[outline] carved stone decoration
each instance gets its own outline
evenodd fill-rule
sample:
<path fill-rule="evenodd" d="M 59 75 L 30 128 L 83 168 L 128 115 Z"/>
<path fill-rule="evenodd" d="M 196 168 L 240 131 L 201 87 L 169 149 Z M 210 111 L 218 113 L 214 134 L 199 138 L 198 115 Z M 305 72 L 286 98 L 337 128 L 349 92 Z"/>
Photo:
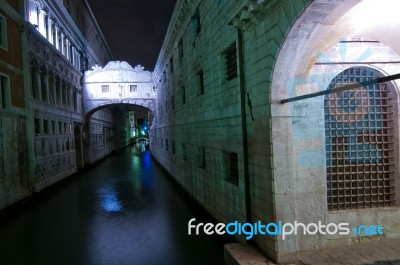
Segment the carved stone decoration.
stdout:
<path fill-rule="evenodd" d="M 149 71 L 144 70 L 144 66 L 138 65 L 133 68 L 126 62 L 120 61 L 112 61 L 103 67 L 96 65 L 92 67 L 92 70 L 86 71 L 83 83 L 84 112 L 89 113 L 96 109 L 111 104 L 130 104 L 148 107 L 148 101 L 155 101 L 156 95 L 156 91 L 154 88 L 153 74 Z"/>

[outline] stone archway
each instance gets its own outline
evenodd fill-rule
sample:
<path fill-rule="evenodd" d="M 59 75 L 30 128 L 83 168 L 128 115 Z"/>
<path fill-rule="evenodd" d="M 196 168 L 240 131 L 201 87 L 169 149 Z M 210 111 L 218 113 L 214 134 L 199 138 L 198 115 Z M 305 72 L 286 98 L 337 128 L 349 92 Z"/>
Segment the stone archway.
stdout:
<path fill-rule="evenodd" d="M 385 1 L 379 2 L 368 0 L 344 1 L 334 0 L 329 2 L 317 0 L 310 4 L 293 26 L 281 48 L 274 69 L 271 94 L 272 138 L 274 153 L 273 159 L 274 175 L 279 177 L 274 179 L 275 192 L 284 196 L 284 200 L 276 199 L 276 215 L 285 217 L 283 222 L 296 220 L 303 223 L 317 223 L 321 220 L 325 223 L 347 222 L 354 226 L 362 225 L 365 219 L 372 223 L 383 223 L 389 236 L 400 236 L 397 222 L 389 221 L 399 215 L 399 210 L 395 207 L 383 211 L 375 210 L 359 212 L 352 210 L 337 213 L 329 212 L 327 207 L 325 126 L 324 115 L 324 97 L 314 98 L 281 105 L 281 100 L 292 97 L 325 90 L 334 77 L 346 69 L 357 66 L 370 66 L 385 75 L 400 74 L 400 67 L 397 63 L 400 59 L 400 48 L 390 31 L 397 32 L 400 28 L 400 20 L 393 10 L 398 10 L 399 4 L 394 1 Z M 282 252 L 287 253 L 334 246 L 338 244 L 350 244 L 357 235 L 351 234 L 346 236 L 330 235 L 322 235 L 308 236 L 300 234 L 295 237 L 296 244 L 282 244 Z M 394 88 L 394 100 L 398 103 L 398 80 L 390 83 Z M 398 136 L 398 116 L 392 121 L 397 124 L 396 132 Z M 360 19 L 363 15 L 369 19 L 363 19 L 364 24 L 360 24 Z M 379 14 L 383 19 L 378 19 Z M 379 211 L 379 217 L 375 214 Z"/>

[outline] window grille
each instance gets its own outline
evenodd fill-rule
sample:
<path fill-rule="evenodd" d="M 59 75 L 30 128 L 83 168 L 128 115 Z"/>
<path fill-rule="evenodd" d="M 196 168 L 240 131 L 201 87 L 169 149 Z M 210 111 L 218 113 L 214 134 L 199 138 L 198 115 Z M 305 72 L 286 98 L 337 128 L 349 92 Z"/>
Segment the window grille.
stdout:
<path fill-rule="evenodd" d="M 393 108 L 391 100 L 391 93 L 387 84 L 376 84 L 340 93 L 333 93 L 325 96 L 325 120 L 327 175 L 327 195 L 328 211 L 366 208 L 385 207 L 393 205 L 394 199 L 394 153 Z M 370 80 L 379 77 L 380 73 L 373 69 L 362 67 L 348 69 L 336 76 L 330 84 L 330 88 L 343 85 Z"/>
<path fill-rule="evenodd" d="M 181 39 L 178 44 L 178 53 L 180 61 L 182 59 L 184 55 L 183 48 L 183 40 Z"/>
<path fill-rule="evenodd" d="M 186 93 L 185 86 L 183 86 L 181 87 L 182 93 L 182 104 L 186 104 Z"/>
<path fill-rule="evenodd" d="M 228 181 L 229 181 L 237 186 L 239 181 L 238 164 L 238 154 L 236 153 L 229 153 L 228 156 Z"/>
<path fill-rule="evenodd" d="M 226 49 L 224 54 L 225 60 L 225 77 L 228 81 L 233 79 L 237 77 L 237 52 L 235 43 L 232 43 L 229 48 Z"/>
<path fill-rule="evenodd" d="M 203 169 L 205 169 L 206 168 L 206 164 L 205 149 L 204 147 L 200 147 L 199 150 L 199 167 Z"/>
<path fill-rule="evenodd" d="M 102 92 L 104 93 L 109 92 L 109 85 L 102 85 L 101 88 L 102 88 Z"/>
<path fill-rule="evenodd" d="M 199 71 L 197 75 L 198 77 L 199 91 L 200 95 L 204 94 L 204 75 L 202 70 L 200 71 Z"/>
<path fill-rule="evenodd" d="M 137 85 L 130 85 L 130 92 L 137 92 Z"/>
<path fill-rule="evenodd" d="M 201 29 L 201 27 L 200 12 L 199 8 L 197 8 L 192 18 L 192 21 L 196 35 L 200 33 Z"/>

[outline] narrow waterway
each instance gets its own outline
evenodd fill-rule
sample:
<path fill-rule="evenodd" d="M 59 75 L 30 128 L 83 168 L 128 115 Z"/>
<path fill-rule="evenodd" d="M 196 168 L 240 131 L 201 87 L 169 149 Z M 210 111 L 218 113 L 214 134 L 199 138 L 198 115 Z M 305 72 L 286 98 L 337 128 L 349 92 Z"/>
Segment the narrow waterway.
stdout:
<path fill-rule="evenodd" d="M 104 265 L 169 265 L 224 264 L 223 255 L 223 239 L 216 236 L 187 236 L 187 222 L 194 217 L 199 221 L 210 221 L 183 196 L 165 174 L 152 160 L 149 151 L 141 152 L 136 148 L 130 147 L 118 154 L 110 157 L 90 170 L 57 187 L 45 192 L 40 198 L 7 216 L 0 217 L 0 264 L 5 265 Z"/>

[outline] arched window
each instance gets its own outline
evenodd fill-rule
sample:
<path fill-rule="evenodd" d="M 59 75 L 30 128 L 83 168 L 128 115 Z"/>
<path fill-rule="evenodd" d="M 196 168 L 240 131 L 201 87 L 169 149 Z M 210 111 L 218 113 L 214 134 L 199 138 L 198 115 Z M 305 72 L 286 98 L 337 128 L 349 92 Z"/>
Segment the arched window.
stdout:
<path fill-rule="evenodd" d="M 38 71 L 38 66 L 36 62 L 34 61 L 32 61 L 31 64 L 31 96 L 32 94 L 33 98 L 38 99 L 39 97 L 39 88 Z"/>
<path fill-rule="evenodd" d="M 55 81 L 55 93 L 56 105 L 60 106 L 61 104 L 61 84 L 60 77 L 58 76 L 56 76 Z"/>
<path fill-rule="evenodd" d="M 393 100 L 394 96 L 390 84 L 375 84 L 335 94 L 330 94 L 325 97 L 325 120 L 327 187 L 327 202 L 329 211 L 392 206 L 394 201 L 394 181 L 395 169 L 393 144 L 395 140 L 393 126 L 394 117 Z M 375 79 L 382 76 L 380 72 L 368 67 L 353 67 L 342 72 L 331 81 L 329 89 L 339 86 Z"/>
<path fill-rule="evenodd" d="M 41 98 L 43 102 L 47 102 L 47 85 L 48 83 L 46 70 L 43 66 L 40 70 L 40 76 Z"/>
<path fill-rule="evenodd" d="M 55 83 L 54 76 L 52 72 L 50 72 L 48 76 L 48 80 L 49 94 L 49 100 L 50 104 L 55 104 Z"/>

